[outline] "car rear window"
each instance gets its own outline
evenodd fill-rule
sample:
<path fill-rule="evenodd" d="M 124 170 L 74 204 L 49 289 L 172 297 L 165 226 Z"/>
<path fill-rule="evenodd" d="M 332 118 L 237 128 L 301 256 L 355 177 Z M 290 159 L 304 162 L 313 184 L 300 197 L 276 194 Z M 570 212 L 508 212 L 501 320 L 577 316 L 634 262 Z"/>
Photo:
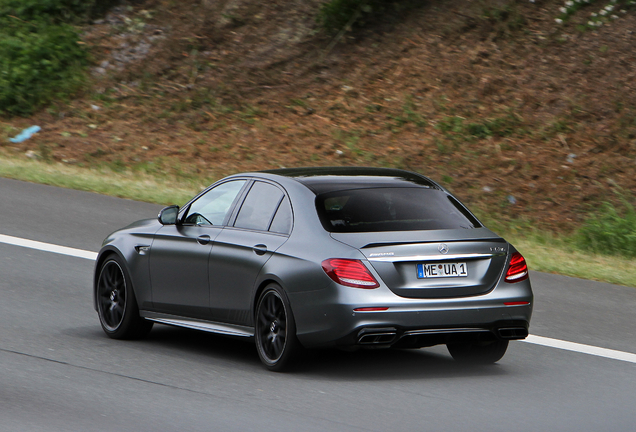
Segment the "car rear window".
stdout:
<path fill-rule="evenodd" d="M 369 232 L 392 231 L 431 230 L 481 227 L 480 223 L 458 202 L 454 198 L 443 191 L 437 189 L 416 187 L 404 187 L 400 188 L 366 188 L 331 192 L 318 195 L 316 199 L 317 212 L 325 229 L 330 232 Z"/>

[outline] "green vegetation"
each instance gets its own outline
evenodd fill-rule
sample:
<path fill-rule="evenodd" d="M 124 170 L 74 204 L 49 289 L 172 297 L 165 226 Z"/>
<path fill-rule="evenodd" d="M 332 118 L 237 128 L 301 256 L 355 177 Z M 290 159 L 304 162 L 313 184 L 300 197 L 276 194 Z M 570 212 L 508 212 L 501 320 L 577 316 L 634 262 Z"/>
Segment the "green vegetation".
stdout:
<path fill-rule="evenodd" d="M 347 26 L 351 27 L 361 17 L 362 13 L 372 13 L 374 5 L 378 5 L 382 1 L 378 0 L 331 0 L 322 5 L 318 15 L 317 20 L 322 27 L 329 31 L 338 31 Z"/>
<path fill-rule="evenodd" d="M 632 258 L 636 258 L 636 211 L 624 196 L 622 199 L 623 209 L 618 209 L 610 203 L 606 202 L 602 204 L 598 212 L 589 217 L 584 225 L 580 230 L 576 238 L 578 246 L 582 249 L 604 254 L 609 255 L 618 255 Z"/>
<path fill-rule="evenodd" d="M 427 125 L 427 121 L 421 114 L 417 112 L 417 108 L 411 96 L 406 98 L 406 99 L 402 107 L 402 114 L 391 118 L 396 121 L 395 126 L 400 127 L 406 124 L 411 123 L 421 129 L 424 129 Z"/>
<path fill-rule="evenodd" d="M 569 236 L 557 236 L 552 233 L 534 228 L 531 222 L 520 220 L 503 222 L 481 212 L 476 212 L 480 219 L 486 226 L 511 242 L 525 257 L 531 270 L 561 274 L 567 276 L 600 281 L 627 286 L 636 287 L 636 257 L 619 253 L 612 255 L 608 255 L 605 250 L 591 251 L 586 245 L 579 243 L 579 233 Z M 635 226 L 632 221 L 632 233 Z"/>
<path fill-rule="evenodd" d="M 88 52 L 80 40 L 79 31 L 71 24 L 79 22 L 89 13 L 95 0 L 0 0 L 0 113 L 15 115 L 29 115 L 37 108 L 55 99 L 66 99 L 80 88 L 85 78 L 85 68 L 88 62 Z"/>
<path fill-rule="evenodd" d="M 400 12 L 422 5 L 416 0 L 330 0 L 323 4 L 319 11 L 317 18 L 318 23 L 329 32 L 337 32 L 347 28 L 362 27 L 369 22 L 383 16 L 389 12 Z"/>
<path fill-rule="evenodd" d="M 134 170 L 114 166 L 90 169 L 73 166 L 34 160 L 10 159 L 0 155 L 0 176 L 25 181 L 73 189 L 99 193 L 112 196 L 131 199 L 160 204 L 177 204 L 181 205 L 185 203 L 208 184 L 203 180 L 180 176 L 169 177 L 158 173 L 151 173 L 142 169 Z"/>
<path fill-rule="evenodd" d="M 515 1 L 510 1 L 502 5 L 494 6 L 487 4 L 483 9 L 482 18 L 491 24 L 498 37 L 508 37 L 525 27 L 527 23 L 526 18 L 521 14 Z"/>
<path fill-rule="evenodd" d="M 0 18 L 9 15 L 13 15 L 24 21 L 35 22 L 73 22 L 86 16 L 93 6 L 96 0 L 0 0 Z"/>
<path fill-rule="evenodd" d="M 593 280 L 628 286 L 636 287 L 636 260 L 620 256 L 612 257 L 605 255 L 591 253 L 572 246 L 568 241 L 550 237 L 545 234 L 528 237 L 511 235 L 503 233 L 504 237 L 513 243 L 526 259 L 531 270 L 560 274 L 573 277 Z"/>
<path fill-rule="evenodd" d="M 449 135 L 465 140 L 472 138 L 482 139 L 490 137 L 505 137 L 524 132 L 520 127 L 521 122 L 519 118 L 512 113 L 510 113 L 502 117 L 487 119 L 476 122 L 467 122 L 465 118 L 458 116 L 449 116 L 445 117 L 436 124 L 437 129 Z"/>

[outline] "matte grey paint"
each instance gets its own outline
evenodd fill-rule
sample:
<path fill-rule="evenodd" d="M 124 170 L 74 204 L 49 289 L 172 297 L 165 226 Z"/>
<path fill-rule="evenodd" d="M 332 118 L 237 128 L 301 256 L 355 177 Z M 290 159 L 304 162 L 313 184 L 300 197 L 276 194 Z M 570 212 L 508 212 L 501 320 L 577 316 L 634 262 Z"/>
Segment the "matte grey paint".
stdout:
<path fill-rule="evenodd" d="M 226 227 L 162 226 L 157 219 L 140 221 L 110 235 L 105 241 L 97 261 L 97 269 L 107 254 L 116 253 L 126 261 L 143 317 L 170 315 L 171 324 L 178 325 L 179 320 L 208 322 L 210 332 L 216 324 L 252 328 L 254 307 L 261 289 L 271 282 L 278 282 L 287 293 L 296 321 L 298 338 L 306 348 L 356 344 L 356 332 L 363 328 L 396 328 L 400 331 L 466 327 L 491 329 L 504 323 L 514 323 L 527 326 L 531 318 L 533 297 L 529 280 L 512 284 L 503 282 L 503 274 L 514 248 L 486 228 L 430 231 L 330 234 L 323 229 L 315 209 L 315 193 L 294 178 L 268 173 L 247 173 L 226 178 L 252 180 L 256 178 L 278 185 L 288 195 L 293 213 L 293 227 L 290 236 Z M 442 289 L 437 281 L 427 282 L 404 278 L 404 269 L 391 269 L 392 263 L 367 259 L 371 253 L 394 252 L 394 257 L 439 254 L 438 242 L 448 243 L 451 253 L 491 255 L 485 261 L 471 260 L 478 278 L 469 280 L 475 284 Z M 332 281 L 321 268 L 322 260 L 336 257 L 362 260 L 381 285 L 376 289 L 360 289 L 343 286 Z M 353 312 L 354 307 L 390 307 L 384 312 Z M 489 248 L 494 245 L 506 247 L 506 255 L 492 254 Z M 530 305 L 504 306 L 503 301 L 528 301 Z M 202 235 L 209 235 L 209 242 L 202 244 L 197 240 Z M 229 218 L 230 223 L 236 216 L 238 204 Z M 180 218 L 188 208 L 189 202 L 180 210 Z M 415 291 L 408 283 L 419 285 L 421 289 Z M 149 245 L 141 254 L 136 247 Z M 246 197 L 243 191 L 238 203 Z"/>

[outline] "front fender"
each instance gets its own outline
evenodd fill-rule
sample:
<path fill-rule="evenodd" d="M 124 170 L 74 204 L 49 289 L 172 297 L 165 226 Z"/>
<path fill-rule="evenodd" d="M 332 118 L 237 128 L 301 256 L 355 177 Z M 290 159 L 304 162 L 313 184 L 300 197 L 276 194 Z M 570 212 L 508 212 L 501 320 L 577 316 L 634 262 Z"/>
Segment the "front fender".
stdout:
<path fill-rule="evenodd" d="M 116 255 L 121 258 L 131 279 L 136 300 L 140 309 L 152 309 L 152 293 L 150 281 L 149 266 L 150 249 L 154 238 L 154 233 L 161 227 L 158 223 L 145 232 L 133 231 L 129 228 L 112 234 L 106 238 L 95 262 L 93 285 L 93 306 L 97 311 L 97 285 L 100 269 L 109 256 Z M 140 225 L 130 225 L 136 228 Z"/>

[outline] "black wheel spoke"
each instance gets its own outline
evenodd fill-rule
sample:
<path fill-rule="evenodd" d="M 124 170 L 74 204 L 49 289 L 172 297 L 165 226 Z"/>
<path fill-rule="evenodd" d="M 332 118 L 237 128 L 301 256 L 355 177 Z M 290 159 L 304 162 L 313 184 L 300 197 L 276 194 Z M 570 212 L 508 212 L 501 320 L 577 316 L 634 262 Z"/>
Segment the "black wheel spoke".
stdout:
<path fill-rule="evenodd" d="M 286 333 L 286 321 L 284 320 L 279 320 L 278 322 L 279 330 L 279 334 L 285 335 Z"/>
<path fill-rule="evenodd" d="M 284 340 L 279 337 L 278 336 L 275 340 L 274 345 L 274 350 L 276 357 L 279 357 L 282 353 L 284 346 Z"/>
<path fill-rule="evenodd" d="M 106 281 L 108 288 L 115 288 L 117 285 L 117 280 L 115 272 L 116 269 L 111 265 L 107 270 L 105 275 Z"/>
<path fill-rule="evenodd" d="M 107 316 L 107 324 L 111 325 L 109 326 L 115 326 L 113 325 L 117 322 L 117 318 L 116 313 L 113 307 L 111 307 L 108 309 Z"/>
<path fill-rule="evenodd" d="M 274 301 L 274 309 L 273 314 L 278 320 L 284 319 L 285 312 L 281 301 L 279 298 L 275 298 Z"/>
<path fill-rule="evenodd" d="M 115 303 L 112 308 L 118 315 L 122 315 L 123 313 L 123 308 L 121 304 L 117 303 Z"/>
<path fill-rule="evenodd" d="M 277 357 L 280 354 L 282 347 L 281 343 L 279 338 L 275 338 L 272 342 L 272 349 L 271 349 L 273 357 Z"/>
<path fill-rule="evenodd" d="M 267 354 L 270 359 L 274 359 L 276 358 L 276 354 L 275 350 L 274 341 L 272 340 L 270 340 L 266 348 L 266 350 Z"/>
<path fill-rule="evenodd" d="M 268 321 L 272 321 L 276 318 L 276 314 L 275 299 L 273 295 L 269 295 L 265 300 L 264 310 L 263 313 L 265 317 Z"/>
<path fill-rule="evenodd" d="M 105 274 L 103 274 L 100 278 L 100 289 L 104 294 L 107 290 L 108 291 L 112 290 L 112 284 L 109 277 Z"/>
<path fill-rule="evenodd" d="M 259 324 L 263 326 L 263 329 L 266 329 L 267 325 L 272 322 L 272 319 L 264 314 L 266 313 L 262 313 L 258 315 Z"/>

